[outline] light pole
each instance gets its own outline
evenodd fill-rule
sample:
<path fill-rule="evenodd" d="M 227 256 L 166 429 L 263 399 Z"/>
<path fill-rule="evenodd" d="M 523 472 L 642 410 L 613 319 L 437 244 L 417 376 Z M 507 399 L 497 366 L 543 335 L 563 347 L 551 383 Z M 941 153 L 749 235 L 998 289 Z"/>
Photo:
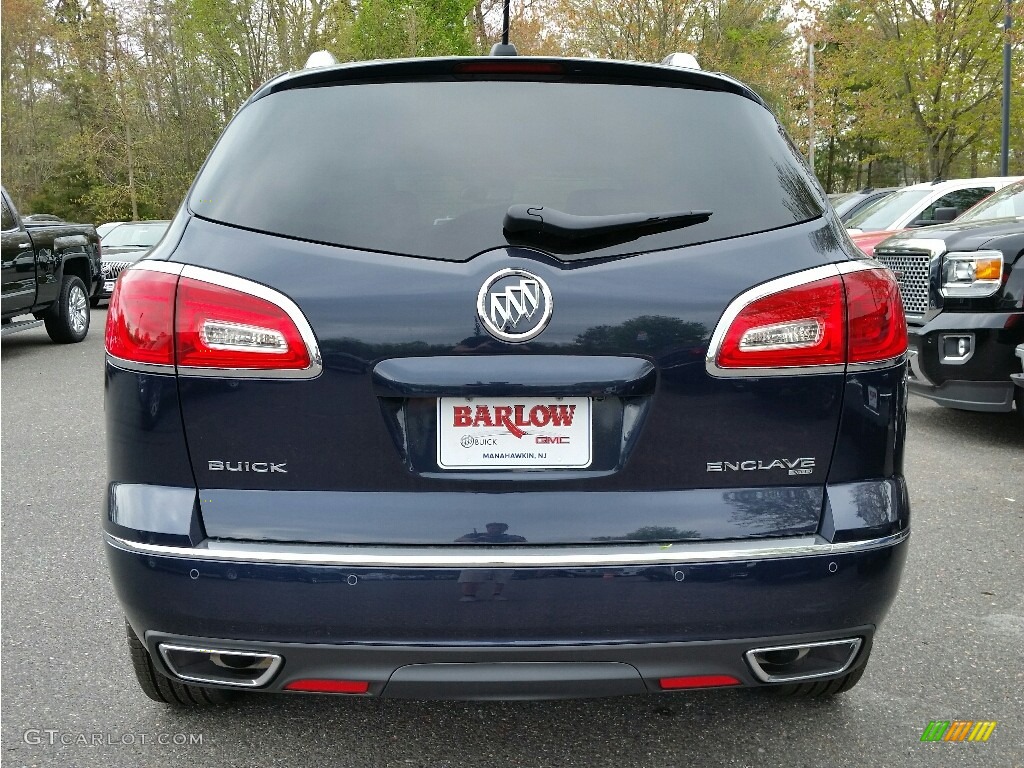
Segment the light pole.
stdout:
<path fill-rule="evenodd" d="M 809 135 L 808 162 L 812 172 L 815 172 L 815 61 L 814 57 L 816 46 L 812 41 L 805 38 L 808 50 L 809 74 L 809 89 L 808 112 Z M 821 48 L 816 48 L 820 52 L 824 51 L 828 43 L 822 43 Z"/>
<path fill-rule="evenodd" d="M 1003 73 L 1002 110 L 1000 173 L 1003 177 L 1008 175 L 1009 138 L 1010 108 L 1011 60 L 1010 30 L 1012 25 L 1011 8 L 1011 0 L 1006 0 L 1006 11 L 1004 21 Z"/>

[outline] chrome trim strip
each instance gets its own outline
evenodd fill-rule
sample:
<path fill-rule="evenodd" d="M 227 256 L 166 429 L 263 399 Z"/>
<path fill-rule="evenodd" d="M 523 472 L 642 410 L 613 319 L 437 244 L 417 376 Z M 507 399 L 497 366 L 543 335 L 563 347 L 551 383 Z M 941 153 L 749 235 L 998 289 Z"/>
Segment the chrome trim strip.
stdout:
<path fill-rule="evenodd" d="M 908 538 L 909 528 L 895 534 L 875 539 L 831 544 L 817 536 L 721 542 L 692 542 L 669 544 L 562 547 L 503 547 L 481 551 L 475 547 L 392 547 L 279 544 L 209 540 L 194 548 L 134 542 L 106 533 L 107 545 L 134 554 L 195 560 L 295 565 L 400 568 L 444 568 L 615 567 L 739 561 L 850 554 L 895 546 Z"/>
<path fill-rule="evenodd" d="M 863 642 L 861 637 L 834 641 L 807 643 L 752 649 L 744 654 L 747 661 L 756 677 L 763 682 L 769 683 L 786 682 L 794 682 L 831 676 L 843 673 L 849 668 L 855 659 Z M 825 672 L 806 675 L 772 675 L 766 672 L 755 659 L 754 654 L 767 652 L 809 648 L 815 648 L 849 644 L 853 645 L 852 652 L 844 665 L 839 669 Z"/>
<path fill-rule="evenodd" d="M 173 375 L 176 371 L 173 365 L 158 364 L 137 362 L 126 360 L 115 356 L 107 352 L 106 357 L 107 362 L 113 366 L 123 370 L 131 372 L 156 374 Z"/>
<path fill-rule="evenodd" d="M 910 230 L 903 236 L 898 235 L 884 248 L 876 251 L 880 254 L 899 254 L 928 253 L 932 258 L 940 256 L 946 251 L 946 242 L 940 239 L 920 238 L 914 237 L 914 230 Z"/>
<path fill-rule="evenodd" d="M 177 678 L 188 681 L 203 683 L 211 683 L 228 686 L 252 688 L 259 687 L 269 682 L 281 666 L 283 659 L 280 655 L 268 653 L 183 646 L 173 644 L 159 643 L 158 649 L 166 666 Z M 192 676 L 181 674 L 169 660 L 167 651 L 182 651 L 210 655 L 214 654 L 225 655 L 233 655 L 271 659 L 270 666 L 259 676 L 250 681 L 227 679 L 214 676 Z"/>
<path fill-rule="evenodd" d="M 131 265 L 128 269 L 135 269 L 159 272 L 176 275 L 180 276 L 185 265 L 179 263 L 151 260 L 140 260 Z"/>
<path fill-rule="evenodd" d="M 876 269 L 886 269 L 885 265 L 878 261 L 872 258 L 860 258 L 858 259 L 835 263 L 834 265 L 840 274 L 848 274 L 861 271 Z"/>
<path fill-rule="evenodd" d="M 906 362 L 908 358 L 908 352 L 905 352 L 895 357 L 877 361 L 853 363 L 848 364 L 847 369 L 847 373 L 853 373 L 866 372 L 886 369 L 899 366 Z"/>

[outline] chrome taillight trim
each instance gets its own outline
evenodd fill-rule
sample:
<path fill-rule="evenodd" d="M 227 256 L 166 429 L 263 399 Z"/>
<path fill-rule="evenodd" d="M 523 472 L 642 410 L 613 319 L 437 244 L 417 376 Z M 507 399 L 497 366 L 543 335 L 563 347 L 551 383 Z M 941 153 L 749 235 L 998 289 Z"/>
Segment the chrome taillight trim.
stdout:
<path fill-rule="evenodd" d="M 894 534 L 876 539 L 836 543 L 830 543 L 816 535 L 746 541 L 684 542 L 671 544 L 582 546 L 557 548 L 506 546 L 481 551 L 476 547 L 436 547 L 280 544 L 221 540 L 207 540 L 195 548 L 143 543 L 105 533 L 107 544 L 116 549 L 142 556 L 225 562 L 322 566 L 405 568 L 516 568 L 613 567 L 731 562 L 817 556 L 835 556 L 883 549 L 900 544 L 910 536 L 907 528 Z"/>
<path fill-rule="evenodd" d="M 158 364 L 137 362 L 124 359 L 113 355 L 108 352 L 106 355 L 106 361 L 112 366 L 122 370 L 138 373 L 170 375 L 174 375 L 175 369 L 174 365 L 164 364 Z"/>
<path fill-rule="evenodd" d="M 180 276 L 185 266 L 184 264 L 178 263 L 143 259 L 135 263 L 125 271 L 134 270 L 142 270 L 166 273 Z"/>
<path fill-rule="evenodd" d="M 886 268 L 882 264 L 872 259 L 865 258 L 824 265 L 781 277 L 754 287 L 737 296 L 728 306 L 716 325 L 711 337 L 705 360 L 705 366 L 708 374 L 716 378 L 749 378 L 844 373 L 847 369 L 846 363 L 805 366 L 722 368 L 717 365 L 717 357 L 729 328 L 740 312 L 753 302 L 774 294 L 820 280 L 860 271 Z"/>
<path fill-rule="evenodd" d="M 726 334 L 740 312 L 750 304 L 765 297 L 809 283 L 841 275 L 836 265 L 830 264 L 821 266 L 775 279 L 754 287 L 742 293 L 731 302 L 719 320 L 711 336 L 705 362 L 706 371 L 712 376 L 718 378 L 807 375 L 812 374 L 839 373 L 845 371 L 845 365 L 791 366 L 793 367 L 722 368 L 717 365 L 717 358 L 725 339 Z"/>
<path fill-rule="evenodd" d="M 244 293 L 266 301 L 282 309 L 294 323 L 306 347 L 311 364 L 303 369 L 259 369 L 177 366 L 177 372 L 179 376 L 215 378 L 274 379 L 314 379 L 322 373 L 322 359 L 317 340 L 306 317 L 292 300 L 280 292 L 265 285 L 229 274 L 191 265 L 185 265 L 180 276 Z"/>
<path fill-rule="evenodd" d="M 851 363 L 847 364 L 847 373 L 853 373 L 868 372 L 893 368 L 903 364 L 908 360 L 908 352 L 904 352 L 897 356 L 883 360 Z"/>
<path fill-rule="evenodd" d="M 262 284 L 229 274 L 196 266 L 170 262 L 143 260 L 138 262 L 123 273 L 135 270 L 144 270 L 167 273 L 230 289 L 262 299 L 282 309 L 295 324 L 306 347 L 311 364 L 303 369 L 286 369 L 276 370 L 159 365 L 133 362 L 107 354 L 109 364 L 124 370 L 143 373 L 176 373 L 181 376 L 213 378 L 280 379 L 300 380 L 317 378 L 322 372 L 322 359 L 317 340 L 306 317 L 295 303 L 282 293 Z"/>
<path fill-rule="evenodd" d="M 718 368 L 718 355 L 729 329 L 736 317 L 746 306 L 764 297 L 821 280 L 870 269 L 886 269 L 885 263 L 865 258 L 818 266 L 778 278 L 744 292 L 731 301 L 715 327 L 705 360 L 705 367 L 709 374 L 718 379 L 742 378 L 747 379 L 772 376 L 811 376 L 824 374 L 859 373 L 897 367 L 906 360 L 906 352 L 888 359 L 820 366 L 783 366 L 768 368 Z"/>

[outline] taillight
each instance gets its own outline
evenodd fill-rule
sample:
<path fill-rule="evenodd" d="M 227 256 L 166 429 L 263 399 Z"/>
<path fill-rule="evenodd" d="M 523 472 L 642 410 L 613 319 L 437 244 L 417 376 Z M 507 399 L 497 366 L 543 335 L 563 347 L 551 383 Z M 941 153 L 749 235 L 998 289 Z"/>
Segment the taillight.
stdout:
<path fill-rule="evenodd" d="M 849 334 L 848 363 L 865 363 L 888 360 L 899 356 L 907 350 L 907 327 L 898 284 L 889 269 L 880 268 L 850 272 L 843 275 L 846 294 Z"/>
<path fill-rule="evenodd" d="M 108 354 L 123 361 L 140 364 L 174 366 L 174 344 L 173 331 L 174 297 L 179 275 L 145 269 L 125 271 L 116 284 L 109 303 L 105 334 L 105 346 Z"/>
<path fill-rule="evenodd" d="M 841 372 L 846 365 L 893 361 L 907 350 L 907 329 L 897 282 L 888 270 L 871 262 L 853 262 L 845 265 L 819 267 L 762 285 L 740 296 L 727 310 L 712 336 L 708 359 L 708 371 L 715 376 L 783 375 L 789 373 Z"/>
<path fill-rule="evenodd" d="M 320 373 L 319 352 L 310 326 L 294 303 L 278 292 L 250 281 L 197 267 L 161 262 L 146 262 L 122 273 L 111 298 L 106 331 L 106 350 L 122 364 L 136 367 L 153 365 L 176 366 L 180 375 L 310 378 Z"/>
<path fill-rule="evenodd" d="M 285 310 L 266 299 L 238 290 L 197 280 L 182 274 L 177 293 L 175 330 L 178 367 L 194 368 L 301 370 L 310 366 L 310 357 L 296 324 Z"/>
<path fill-rule="evenodd" d="M 845 315 L 843 303 L 843 286 L 839 275 L 800 285 L 758 299 L 743 307 L 730 325 L 718 356 L 718 366 L 726 368 L 811 366 L 841 364 L 845 358 Z"/>

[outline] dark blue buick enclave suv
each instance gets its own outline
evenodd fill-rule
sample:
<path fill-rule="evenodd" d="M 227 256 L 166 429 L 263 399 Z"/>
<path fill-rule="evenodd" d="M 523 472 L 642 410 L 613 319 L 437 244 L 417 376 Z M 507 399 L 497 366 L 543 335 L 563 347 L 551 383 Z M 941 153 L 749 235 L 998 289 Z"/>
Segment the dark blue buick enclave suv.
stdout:
<path fill-rule="evenodd" d="M 377 62 L 319 68 L 283 75 L 256 91 L 225 130 L 159 247 L 118 279 L 107 320 L 105 385 L 109 473 L 104 528 L 111 574 L 126 615 L 131 658 L 143 691 L 158 701 L 193 707 L 223 701 L 232 690 L 297 691 L 412 698 L 553 698 L 749 685 L 809 697 L 851 689 L 864 672 L 875 632 L 896 594 L 910 531 L 904 472 L 906 325 L 893 275 L 854 247 L 778 123 L 756 94 L 729 77 L 667 66 L 588 60 L 494 57 Z"/>

